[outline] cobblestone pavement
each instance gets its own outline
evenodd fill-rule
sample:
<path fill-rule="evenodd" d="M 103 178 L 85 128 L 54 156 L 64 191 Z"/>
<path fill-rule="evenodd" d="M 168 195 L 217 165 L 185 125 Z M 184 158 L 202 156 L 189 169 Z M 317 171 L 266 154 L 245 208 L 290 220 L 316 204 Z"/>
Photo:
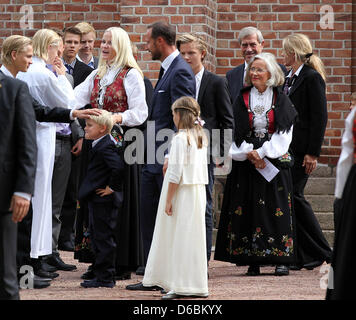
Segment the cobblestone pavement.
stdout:
<path fill-rule="evenodd" d="M 325 289 L 321 288 L 327 278 L 327 265 L 325 264 L 311 271 L 306 270 L 296 271 L 291 271 L 289 276 L 277 277 L 273 275 L 274 271 L 274 267 L 265 267 L 261 268 L 261 275 L 256 277 L 250 277 L 245 275 L 248 267 L 237 267 L 233 264 L 211 260 L 209 267 L 209 297 L 203 301 L 216 300 L 324 300 L 325 296 Z M 117 281 L 115 287 L 111 289 L 107 288 L 94 288 L 88 289 L 80 287 L 80 275 L 86 271 L 88 264 L 80 263 L 73 259 L 73 253 L 61 251 L 60 253 L 62 258 L 65 262 L 77 265 L 77 270 L 69 272 L 61 271 L 57 272 L 61 275 L 52 281 L 49 287 L 42 289 L 20 289 L 20 296 L 21 300 L 160 300 L 161 296 L 161 292 L 140 292 L 125 290 L 125 285 L 136 283 L 143 278 L 132 273 L 131 280 Z"/>

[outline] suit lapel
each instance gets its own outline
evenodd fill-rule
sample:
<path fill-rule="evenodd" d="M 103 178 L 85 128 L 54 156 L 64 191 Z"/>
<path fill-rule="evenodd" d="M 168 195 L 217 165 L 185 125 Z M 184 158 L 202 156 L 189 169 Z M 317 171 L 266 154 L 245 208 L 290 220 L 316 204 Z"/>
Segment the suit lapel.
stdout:
<path fill-rule="evenodd" d="M 203 97 L 209 81 L 209 73 L 205 68 L 203 75 L 200 86 L 199 91 L 198 98 L 198 102 L 200 105 L 202 101 L 202 97 Z"/>
<path fill-rule="evenodd" d="M 294 92 L 300 85 L 303 81 L 305 76 L 308 71 L 306 66 L 303 66 L 302 70 L 301 71 L 297 77 L 295 81 L 290 90 L 289 95 L 290 97 Z"/>

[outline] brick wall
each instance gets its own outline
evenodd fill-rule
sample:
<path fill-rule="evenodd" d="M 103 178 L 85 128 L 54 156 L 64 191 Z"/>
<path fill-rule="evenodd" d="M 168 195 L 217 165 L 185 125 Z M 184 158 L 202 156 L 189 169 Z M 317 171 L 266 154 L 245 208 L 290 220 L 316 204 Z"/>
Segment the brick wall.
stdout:
<path fill-rule="evenodd" d="M 340 149 L 340 143 L 344 125 L 344 120 L 348 113 L 349 97 L 352 90 L 356 91 L 356 4 L 351 0 L 220 0 L 72 0 L 51 1 L 37 0 L 0 0 L 0 46 L 3 38 L 11 34 L 22 34 L 30 36 L 39 28 L 48 27 L 61 28 L 84 20 L 92 23 L 99 32 L 97 43 L 98 48 L 103 30 L 110 26 L 121 25 L 129 34 L 140 50 L 139 63 L 145 73 L 154 83 L 157 78 L 160 62 L 150 60 L 150 54 L 144 51 L 143 35 L 145 34 L 147 25 L 155 21 L 163 19 L 177 26 L 178 33 L 187 32 L 199 32 L 209 44 L 209 53 L 205 62 L 208 69 L 222 75 L 242 62 L 237 37 L 240 29 L 251 24 L 261 29 L 266 40 L 265 50 L 273 53 L 280 59 L 282 39 L 291 32 L 304 32 L 311 38 L 315 49 L 325 63 L 328 75 L 327 88 L 329 119 L 321 159 L 322 164 L 336 165 Z M 30 5 L 34 13 L 33 29 L 21 29 L 20 19 L 25 15 L 19 11 L 26 5 Z M 328 5 L 334 12 L 325 11 Z"/>

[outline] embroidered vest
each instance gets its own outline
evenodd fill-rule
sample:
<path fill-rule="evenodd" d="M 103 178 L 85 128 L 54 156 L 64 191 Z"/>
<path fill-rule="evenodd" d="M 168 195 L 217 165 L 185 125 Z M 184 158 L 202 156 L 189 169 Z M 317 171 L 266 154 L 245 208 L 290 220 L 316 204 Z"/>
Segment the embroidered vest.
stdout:
<path fill-rule="evenodd" d="M 102 108 L 110 112 L 117 113 L 127 111 L 128 107 L 127 97 L 123 83 L 125 77 L 127 73 L 130 69 L 128 68 L 123 68 L 118 74 L 112 84 L 109 85 L 106 89 L 105 95 Z M 98 108 L 100 107 L 98 102 L 100 86 L 100 80 L 97 74 L 94 80 L 94 87 L 92 91 L 90 101 L 93 108 Z"/>
<path fill-rule="evenodd" d="M 276 99 L 276 95 L 277 94 L 273 93 L 273 101 L 271 109 L 267 111 L 266 115 L 267 117 L 267 124 L 268 128 L 266 128 L 269 134 L 273 134 L 275 132 L 274 119 L 274 106 Z M 244 92 L 243 93 L 243 97 L 245 105 L 248 111 L 249 119 L 249 123 L 251 131 L 254 131 L 253 124 L 254 113 L 251 109 L 250 104 L 250 91 L 248 90 Z"/>

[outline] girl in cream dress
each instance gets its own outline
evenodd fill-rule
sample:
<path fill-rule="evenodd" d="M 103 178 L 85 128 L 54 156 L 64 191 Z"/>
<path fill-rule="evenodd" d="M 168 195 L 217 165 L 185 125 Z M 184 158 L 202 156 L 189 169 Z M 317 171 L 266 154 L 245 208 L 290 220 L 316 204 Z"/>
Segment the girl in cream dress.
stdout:
<path fill-rule="evenodd" d="M 172 139 L 168 167 L 165 175 L 158 208 L 153 238 L 142 284 L 146 286 L 158 286 L 165 289 L 168 293 L 161 299 L 173 299 L 185 296 L 208 297 L 207 262 L 206 252 L 205 219 L 206 197 L 205 186 L 208 182 L 207 163 L 207 141 L 204 135 L 199 117 L 200 109 L 198 103 L 191 97 L 182 97 L 175 102 L 172 107 L 174 122 L 179 131 Z"/>

